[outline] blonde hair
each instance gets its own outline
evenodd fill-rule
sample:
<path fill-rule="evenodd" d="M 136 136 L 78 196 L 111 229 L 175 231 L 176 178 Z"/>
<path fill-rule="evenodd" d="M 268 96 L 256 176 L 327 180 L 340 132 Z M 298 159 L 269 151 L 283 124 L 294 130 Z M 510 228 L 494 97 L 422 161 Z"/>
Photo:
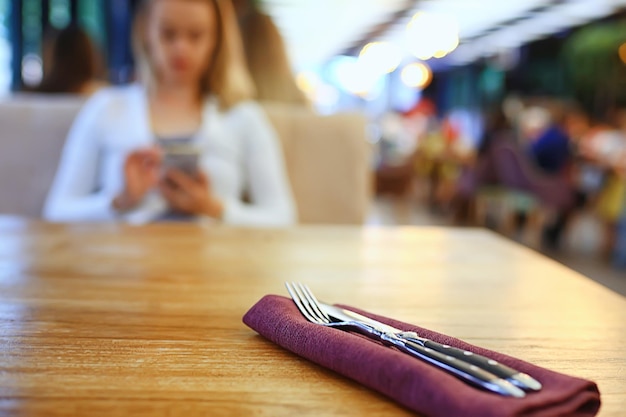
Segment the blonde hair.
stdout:
<path fill-rule="evenodd" d="M 283 39 L 278 29 L 270 17 L 255 10 L 244 16 L 240 23 L 246 58 L 249 70 L 256 87 L 258 99 L 262 101 L 275 101 L 307 105 L 308 101 L 303 93 L 296 84 L 291 68 Z"/>
<path fill-rule="evenodd" d="M 213 94 L 218 98 L 221 109 L 225 110 L 243 101 L 250 100 L 255 97 L 255 88 L 246 66 L 241 39 L 231 0 L 187 0 L 191 1 L 200 1 L 212 5 L 216 13 L 217 44 L 210 67 L 204 77 L 199 88 L 202 95 Z M 154 87 L 155 79 L 155 73 L 149 53 L 147 41 L 147 23 L 150 7 L 154 2 L 163 0 L 144 0 L 134 21 L 132 37 L 133 49 L 138 68 L 138 77 L 150 87 Z"/>

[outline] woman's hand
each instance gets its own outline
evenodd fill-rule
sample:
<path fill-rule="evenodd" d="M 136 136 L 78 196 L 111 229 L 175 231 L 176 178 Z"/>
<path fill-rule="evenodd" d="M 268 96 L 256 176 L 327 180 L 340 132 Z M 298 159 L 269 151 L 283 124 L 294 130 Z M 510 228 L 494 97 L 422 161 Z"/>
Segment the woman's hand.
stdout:
<path fill-rule="evenodd" d="M 161 161 L 162 157 L 161 152 L 155 148 L 147 148 L 134 151 L 127 156 L 124 167 L 125 186 L 123 192 L 116 197 L 113 201 L 113 207 L 119 211 L 126 211 L 132 209 L 140 203 L 148 191 L 154 188 L 158 183 L 160 176 Z"/>
<path fill-rule="evenodd" d="M 199 215 L 204 215 L 215 218 L 220 219 L 223 213 L 223 204 L 211 194 L 210 183 L 207 177 L 203 172 L 199 172 L 193 177 L 179 170 L 171 169 L 165 175 L 159 185 L 160 191 L 173 210 L 186 214 Z"/>

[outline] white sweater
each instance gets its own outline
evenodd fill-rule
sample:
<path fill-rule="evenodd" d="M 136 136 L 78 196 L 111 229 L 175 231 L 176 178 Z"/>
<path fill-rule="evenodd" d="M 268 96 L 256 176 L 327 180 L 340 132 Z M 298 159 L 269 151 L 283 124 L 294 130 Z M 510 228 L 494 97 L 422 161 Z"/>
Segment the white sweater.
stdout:
<path fill-rule="evenodd" d="M 150 129 L 146 90 L 138 84 L 129 86 L 104 89 L 87 101 L 74 122 L 65 145 L 58 170 L 44 209 L 44 218 L 53 221 L 127 221 L 133 223 L 143 223 L 155 220 L 167 212 L 167 204 L 156 190 L 148 194 L 142 203 L 131 212 L 121 215 L 112 209 L 112 200 L 124 187 L 123 165 L 127 155 L 134 150 L 153 145 L 156 139 Z M 205 101 L 201 126 L 194 143 L 202 149 L 200 167 L 208 176 L 214 193 L 225 204 L 223 220 L 226 224 L 249 226 L 286 226 L 296 222 L 296 212 L 278 139 L 260 107 L 252 102 L 242 103 L 225 112 L 220 111 L 214 98 Z M 246 190 L 251 203 L 243 203 L 241 197 Z"/>

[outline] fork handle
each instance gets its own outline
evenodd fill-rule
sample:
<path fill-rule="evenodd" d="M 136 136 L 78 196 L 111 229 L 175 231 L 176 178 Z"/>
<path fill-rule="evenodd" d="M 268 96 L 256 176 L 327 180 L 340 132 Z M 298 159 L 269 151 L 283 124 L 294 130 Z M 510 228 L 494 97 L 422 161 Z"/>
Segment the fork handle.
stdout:
<path fill-rule="evenodd" d="M 381 338 L 404 352 L 427 362 L 442 369 L 471 384 L 501 395 L 522 398 L 526 395 L 523 391 L 510 382 L 495 375 L 475 365 L 437 351 L 409 340 L 403 339 L 391 334 L 386 334 Z"/>

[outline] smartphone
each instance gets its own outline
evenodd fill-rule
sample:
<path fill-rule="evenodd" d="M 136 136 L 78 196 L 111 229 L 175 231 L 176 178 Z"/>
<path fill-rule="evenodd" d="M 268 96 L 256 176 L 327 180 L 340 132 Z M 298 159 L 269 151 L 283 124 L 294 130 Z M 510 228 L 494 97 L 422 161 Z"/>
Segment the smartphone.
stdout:
<path fill-rule="evenodd" d="M 188 146 L 179 146 L 175 147 L 170 147 L 164 150 L 164 153 L 162 163 L 163 172 L 173 168 L 183 172 L 190 176 L 194 176 L 197 174 L 199 167 L 200 153 L 199 149 Z"/>

